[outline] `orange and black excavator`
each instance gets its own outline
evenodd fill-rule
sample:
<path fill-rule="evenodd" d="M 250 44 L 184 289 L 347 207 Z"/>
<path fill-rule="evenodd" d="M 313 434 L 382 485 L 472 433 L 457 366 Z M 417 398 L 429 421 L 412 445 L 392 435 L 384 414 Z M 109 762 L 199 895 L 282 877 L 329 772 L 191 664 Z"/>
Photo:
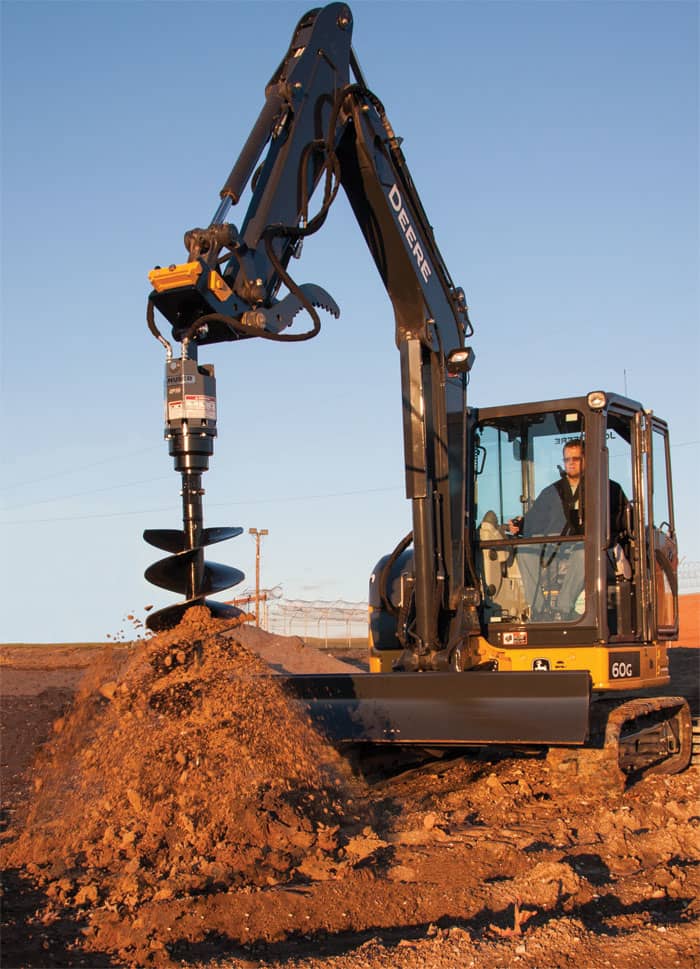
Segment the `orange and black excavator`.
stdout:
<path fill-rule="evenodd" d="M 669 682 L 667 643 L 678 636 L 677 563 L 667 425 L 636 401 L 598 390 L 579 397 L 482 409 L 467 406 L 466 387 L 474 356 L 466 297 L 448 272 L 384 106 L 368 87 L 351 44 L 353 14 L 343 2 L 310 11 L 299 21 L 287 53 L 265 89 L 265 104 L 223 188 L 211 225 L 185 233 L 186 262 L 152 270 L 147 325 L 166 350 L 166 440 L 182 480 L 183 529 L 145 531 L 145 540 L 170 554 L 147 569 L 145 578 L 186 598 L 148 617 L 151 631 L 173 627 L 191 605 L 204 604 L 217 616 L 231 608 L 209 598 L 243 579 L 240 571 L 204 560 L 205 547 L 242 533 L 242 528 L 204 528 L 201 485 L 217 435 L 214 367 L 197 361 L 202 345 L 253 339 L 294 342 L 315 338 L 320 329 L 319 308 L 339 316 L 336 302 L 320 285 L 296 283 L 289 268 L 306 238 L 321 229 L 338 191 L 343 187 L 393 306 L 401 373 L 406 494 L 412 508 L 412 531 L 375 567 L 370 583 L 370 673 L 289 677 L 287 683 L 333 739 L 345 741 L 443 746 L 454 744 L 603 744 L 617 749 L 624 771 L 681 770 L 690 759 L 692 724 L 685 699 L 658 695 Z M 574 500 L 563 501 L 571 482 L 559 464 L 569 448 L 581 465 Z M 239 230 L 225 219 L 250 184 L 251 199 Z M 179 356 L 157 327 L 156 311 L 169 322 Z M 289 329 L 302 310 L 310 322 L 306 329 Z M 541 515 L 546 493 L 555 508 Z"/>

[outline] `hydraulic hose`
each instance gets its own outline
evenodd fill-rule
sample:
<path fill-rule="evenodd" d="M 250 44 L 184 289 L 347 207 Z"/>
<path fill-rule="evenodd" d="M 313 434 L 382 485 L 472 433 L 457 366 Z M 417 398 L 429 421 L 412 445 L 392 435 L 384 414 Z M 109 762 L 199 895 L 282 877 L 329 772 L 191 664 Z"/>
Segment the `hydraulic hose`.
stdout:
<path fill-rule="evenodd" d="M 398 544 L 388 558 L 381 571 L 378 582 L 378 589 L 381 603 L 384 609 L 394 618 L 398 618 L 400 609 L 392 603 L 389 597 L 388 590 L 388 583 L 391 571 L 394 565 L 402 553 L 406 550 L 413 540 L 413 531 L 410 531 Z"/>

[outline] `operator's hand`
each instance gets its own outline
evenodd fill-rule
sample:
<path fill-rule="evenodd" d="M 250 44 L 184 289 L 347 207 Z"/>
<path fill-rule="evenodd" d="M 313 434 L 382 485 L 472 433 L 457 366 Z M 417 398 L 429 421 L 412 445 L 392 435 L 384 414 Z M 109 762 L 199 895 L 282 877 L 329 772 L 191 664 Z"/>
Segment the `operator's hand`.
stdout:
<path fill-rule="evenodd" d="M 523 524 L 523 517 L 519 516 L 506 522 L 506 530 L 508 534 L 515 536 L 519 535 L 521 533 Z"/>

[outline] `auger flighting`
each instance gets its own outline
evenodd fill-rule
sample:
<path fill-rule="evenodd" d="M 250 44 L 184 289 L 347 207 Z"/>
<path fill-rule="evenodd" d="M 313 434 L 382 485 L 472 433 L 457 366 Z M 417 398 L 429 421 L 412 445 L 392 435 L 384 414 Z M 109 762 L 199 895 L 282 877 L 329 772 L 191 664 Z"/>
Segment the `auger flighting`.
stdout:
<path fill-rule="evenodd" d="M 149 327 L 166 349 L 165 388 L 165 435 L 176 471 L 180 471 L 182 482 L 182 529 L 146 529 L 143 536 L 148 543 L 171 554 L 149 566 L 144 577 L 153 584 L 185 596 L 185 600 L 160 610 L 147 618 L 146 626 L 156 632 L 176 625 L 188 609 L 195 605 L 206 605 L 214 616 L 233 614 L 231 606 L 204 598 L 234 586 L 243 581 L 244 575 L 239 569 L 205 561 L 203 548 L 242 534 L 242 527 L 203 527 L 202 498 L 204 494 L 201 475 L 208 469 L 216 435 L 216 385 L 213 365 L 198 365 L 196 344 L 188 339 L 182 341 L 180 358 L 173 357 L 172 347 L 158 332 L 149 313 Z"/>

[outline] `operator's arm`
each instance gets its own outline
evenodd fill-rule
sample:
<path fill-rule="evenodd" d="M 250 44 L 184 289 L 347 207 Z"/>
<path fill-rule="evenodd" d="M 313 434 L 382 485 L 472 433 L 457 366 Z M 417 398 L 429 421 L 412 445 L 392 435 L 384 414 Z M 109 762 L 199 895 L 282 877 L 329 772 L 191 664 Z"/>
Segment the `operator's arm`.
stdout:
<path fill-rule="evenodd" d="M 561 535 L 566 519 L 560 495 L 555 485 L 549 485 L 542 490 L 533 504 L 526 514 L 510 520 L 508 524 L 513 535 L 528 538 L 551 535 Z"/>

